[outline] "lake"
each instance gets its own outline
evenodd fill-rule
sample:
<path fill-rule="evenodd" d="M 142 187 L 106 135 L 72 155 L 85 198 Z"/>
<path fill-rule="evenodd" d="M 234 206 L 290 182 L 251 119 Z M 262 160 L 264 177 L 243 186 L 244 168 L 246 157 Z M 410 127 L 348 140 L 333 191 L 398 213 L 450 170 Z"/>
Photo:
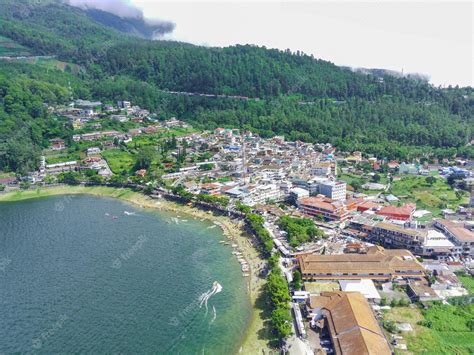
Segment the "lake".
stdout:
<path fill-rule="evenodd" d="M 246 283 L 230 247 L 218 243 L 224 239 L 221 230 L 209 222 L 202 222 L 189 216 L 139 209 L 121 201 L 82 195 L 74 195 L 0 204 L 0 353 L 139 353 L 214 354 L 237 353 L 251 315 L 251 305 L 246 292 Z"/>

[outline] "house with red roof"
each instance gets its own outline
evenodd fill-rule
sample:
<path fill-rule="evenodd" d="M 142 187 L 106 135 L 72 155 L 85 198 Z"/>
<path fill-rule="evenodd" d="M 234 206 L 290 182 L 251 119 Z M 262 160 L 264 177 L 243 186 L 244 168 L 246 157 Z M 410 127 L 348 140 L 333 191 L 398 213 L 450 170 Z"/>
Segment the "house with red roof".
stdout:
<path fill-rule="evenodd" d="M 411 220 L 412 216 L 416 209 L 416 204 L 410 203 L 399 207 L 395 206 L 386 206 L 375 212 L 378 215 L 384 216 L 389 219 L 402 221 Z"/>

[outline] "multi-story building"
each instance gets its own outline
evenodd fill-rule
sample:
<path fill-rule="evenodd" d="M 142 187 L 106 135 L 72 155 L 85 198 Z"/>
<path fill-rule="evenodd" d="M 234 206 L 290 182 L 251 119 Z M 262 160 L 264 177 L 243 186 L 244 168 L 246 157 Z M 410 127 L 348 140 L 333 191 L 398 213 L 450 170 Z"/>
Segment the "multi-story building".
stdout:
<path fill-rule="evenodd" d="M 313 165 L 310 170 L 311 175 L 320 176 L 324 176 L 326 177 L 330 175 L 334 175 L 334 177 L 337 173 L 337 163 L 334 161 L 325 161 L 321 162 L 318 162 Z"/>
<path fill-rule="evenodd" d="M 433 229 L 416 229 L 406 228 L 403 226 L 386 222 L 378 222 L 372 219 L 365 218 L 361 215 L 352 219 L 345 233 L 358 238 L 376 243 L 388 248 L 401 248 L 409 250 L 417 255 L 444 260 L 450 257 L 459 258 L 462 254 L 462 248 L 451 241 L 443 234 Z"/>
<path fill-rule="evenodd" d="M 282 192 L 276 184 L 267 184 L 265 185 L 258 185 L 248 186 L 247 191 L 248 192 L 243 199 L 243 203 L 252 206 L 259 204 L 265 203 L 268 201 L 280 201 L 283 195 Z"/>
<path fill-rule="evenodd" d="M 54 164 L 50 164 L 46 165 L 46 172 L 50 174 L 54 174 L 64 172 L 72 171 L 78 168 L 79 166 L 78 162 L 76 161 L 68 161 L 70 162 L 66 162 Z"/>
<path fill-rule="evenodd" d="M 341 201 L 334 201 L 328 198 L 321 196 L 317 196 L 315 197 L 311 197 L 303 198 L 297 201 L 297 204 L 304 214 L 311 216 L 315 216 L 323 218 L 330 221 L 342 221 L 346 220 L 349 216 L 349 212 L 346 205 Z"/>
<path fill-rule="evenodd" d="M 462 256 L 470 257 L 474 257 L 474 232 L 468 228 L 467 224 L 463 222 L 459 221 L 441 220 L 436 220 L 435 223 L 435 227 L 439 229 L 457 246 L 461 247 L 461 252 Z"/>
<path fill-rule="evenodd" d="M 319 193 L 333 200 L 344 201 L 346 198 L 346 190 L 347 186 L 346 182 L 334 181 L 329 180 L 325 182 L 321 182 L 319 185 Z"/>
<path fill-rule="evenodd" d="M 376 224 L 369 235 L 369 239 L 375 242 L 378 242 L 387 247 L 392 248 L 402 248 L 409 249 L 414 251 L 422 246 L 426 238 L 426 231 L 415 229 L 407 229 L 402 226 L 390 223 L 382 222 Z"/>

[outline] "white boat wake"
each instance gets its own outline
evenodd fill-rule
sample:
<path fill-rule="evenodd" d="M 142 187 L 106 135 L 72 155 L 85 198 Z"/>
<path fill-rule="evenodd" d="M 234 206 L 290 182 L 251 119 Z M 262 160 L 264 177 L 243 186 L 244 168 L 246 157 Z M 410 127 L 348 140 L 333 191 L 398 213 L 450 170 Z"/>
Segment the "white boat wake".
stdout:
<path fill-rule="evenodd" d="M 214 281 L 212 289 L 201 295 L 199 299 L 200 302 L 199 307 L 200 309 L 204 305 L 206 309 L 206 314 L 207 316 L 208 308 L 208 300 L 214 295 L 222 291 L 222 286 L 216 281 Z"/>
<path fill-rule="evenodd" d="M 212 317 L 211 323 L 213 323 L 216 319 L 217 315 L 216 310 L 214 306 L 214 305 L 212 306 L 213 310 L 213 319 Z"/>

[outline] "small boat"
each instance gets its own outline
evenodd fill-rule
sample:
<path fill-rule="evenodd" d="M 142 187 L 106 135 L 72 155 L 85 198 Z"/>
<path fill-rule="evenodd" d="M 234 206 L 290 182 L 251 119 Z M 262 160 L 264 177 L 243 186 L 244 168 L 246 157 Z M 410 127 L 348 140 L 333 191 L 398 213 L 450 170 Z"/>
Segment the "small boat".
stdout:
<path fill-rule="evenodd" d="M 113 217 L 111 218 L 115 220 L 119 218 L 117 216 L 113 216 Z"/>
<path fill-rule="evenodd" d="M 248 273 L 243 273 L 242 275 L 245 277 L 249 277 L 251 275 Z"/>
<path fill-rule="evenodd" d="M 232 244 L 232 248 L 236 248 L 239 246 L 236 244 Z"/>

